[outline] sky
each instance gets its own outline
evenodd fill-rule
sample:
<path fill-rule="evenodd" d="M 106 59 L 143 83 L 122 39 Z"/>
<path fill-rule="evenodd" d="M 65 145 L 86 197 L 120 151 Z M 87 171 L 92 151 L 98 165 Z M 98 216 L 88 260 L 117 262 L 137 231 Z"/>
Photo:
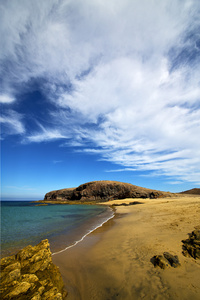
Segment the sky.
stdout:
<path fill-rule="evenodd" d="M 199 0 L 58 0 L 28 0 L 6 1 L 0 0 L 0 63 L 1 143 L 1 177 L 2 199 L 42 199 L 48 191 L 77 186 L 83 183 L 96 180 L 116 180 L 158 190 L 177 192 L 200 186 L 200 4 Z"/>

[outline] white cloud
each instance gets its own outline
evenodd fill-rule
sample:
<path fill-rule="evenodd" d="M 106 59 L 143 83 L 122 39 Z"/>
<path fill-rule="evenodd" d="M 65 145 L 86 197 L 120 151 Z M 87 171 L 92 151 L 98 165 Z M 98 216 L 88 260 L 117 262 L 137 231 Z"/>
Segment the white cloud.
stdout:
<path fill-rule="evenodd" d="M 60 130 L 54 129 L 48 129 L 44 128 L 41 124 L 38 123 L 39 127 L 40 127 L 40 131 L 27 136 L 24 140 L 24 143 L 31 142 L 37 142 L 37 143 L 45 141 L 49 141 L 62 139 L 66 139 L 68 137 L 63 135 L 58 131 Z"/>
<path fill-rule="evenodd" d="M 0 103 L 4 104 L 8 104 L 14 102 L 15 100 L 15 98 L 9 95 L 4 94 L 0 94 Z"/>
<path fill-rule="evenodd" d="M 24 1 L 6 2 L 3 6 L 1 33 L 4 47 L 0 51 L 0 59 L 9 64 L 4 76 L 3 86 L 6 93 L 12 84 L 24 84 L 34 78 L 45 78 L 44 93 L 57 108 L 49 114 L 54 126 L 46 128 L 41 125 L 38 132 L 28 133 L 25 137 L 25 142 L 39 142 L 60 139 L 68 139 L 72 146 L 79 145 L 87 147 L 84 151 L 101 154 L 102 158 L 122 166 L 119 170 L 127 169 L 152 171 L 154 175 L 177 176 L 181 180 L 199 183 L 200 155 L 200 141 L 199 137 L 200 121 L 200 92 L 199 81 L 200 75 L 199 62 L 199 36 L 197 32 L 200 8 L 197 1 L 148 0 L 138 1 L 78 1 Z"/>
<path fill-rule="evenodd" d="M 73 80 L 101 59 L 104 63 L 121 56 L 134 55 L 142 55 L 144 60 L 150 58 L 154 64 L 165 49 L 170 47 L 177 39 L 178 35 L 187 23 L 186 10 L 187 1 L 182 2 L 166 1 L 159 2 L 153 1 L 133 1 L 127 0 L 122 3 L 114 1 L 89 1 L 83 2 L 79 0 L 73 1 L 64 1 L 60 2 L 51 0 L 47 2 L 42 2 L 38 0 L 30 1 L 19 0 L 17 4 L 14 2 L 7 2 L 2 6 L 1 23 L 1 35 L 3 47 L 0 52 L 0 59 L 7 59 L 11 64 L 12 69 L 9 73 L 6 79 L 18 82 L 27 82 L 31 77 L 40 76 L 44 76 L 58 83 Z"/>
<path fill-rule="evenodd" d="M 25 127 L 22 121 L 23 116 L 20 114 L 12 110 L 8 110 L 6 113 L 2 113 L 2 114 L 0 117 L 0 123 L 2 123 L 4 125 L 5 129 L 5 133 L 8 134 L 24 134 L 26 130 L 25 131 Z"/>

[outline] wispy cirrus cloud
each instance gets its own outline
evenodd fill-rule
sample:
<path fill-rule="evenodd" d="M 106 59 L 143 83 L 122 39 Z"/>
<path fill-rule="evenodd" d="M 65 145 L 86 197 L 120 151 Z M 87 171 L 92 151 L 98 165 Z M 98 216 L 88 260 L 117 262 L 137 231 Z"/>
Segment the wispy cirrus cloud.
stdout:
<path fill-rule="evenodd" d="M 3 63 L 2 74 L 2 86 L 5 94 L 16 89 L 20 91 L 34 79 L 42 79 L 40 88 L 54 109 L 48 109 L 49 124 L 41 123 L 37 130 L 25 131 L 22 121 L 15 111 L 15 126 L 7 120 L 12 129 L 16 126 L 16 133 L 21 131 L 24 135 L 23 141 L 31 143 L 63 139 L 63 143 L 73 146 L 82 146 L 87 153 L 98 153 L 102 159 L 120 165 L 120 170 L 129 170 L 148 171 L 157 176 L 176 177 L 183 181 L 200 182 L 200 143 L 199 139 L 200 119 L 200 87 L 199 83 L 200 43 L 199 29 L 200 23 L 200 7 L 198 1 L 155 1 L 151 0 L 135 1 L 126 0 L 120 3 L 115 1 L 58 1 L 22 1 L 15 2 L 7 2 L 3 5 L 1 33 L 4 47 L 0 50 L 0 58 Z"/>
<path fill-rule="evenodd" d="M 23 115 L 20 114 L 10 109 L 8 110 L 6 110 L 0 117 L 0 121 L 4 127 L 4 132 L 6 135 L 15 134 L 21 134 L 21 135 L 25 134 L 26 130 L 22 118 L 23 120 Z"/>
<path fill-rule="evenodd" d="M 67 136 L 62 134 L 59 130 L 55 129 L 50 129 L 46 128 L 40 124 L 38 123 L 40 130 L 31 134 L 26 136 L 26 138 L 24 138 L 24 143 L 27 143 L 34 142 L 38 143 L 46 141 L 50 141 L 63 139 L 67 139 Z"/>

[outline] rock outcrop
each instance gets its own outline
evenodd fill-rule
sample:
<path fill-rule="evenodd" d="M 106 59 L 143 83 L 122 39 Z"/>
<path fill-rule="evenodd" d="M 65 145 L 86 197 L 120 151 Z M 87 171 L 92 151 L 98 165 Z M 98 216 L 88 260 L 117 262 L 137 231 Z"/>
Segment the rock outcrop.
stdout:
<path fill-rule="evenodd" d="M 50 299 L 59 300 L 64 299 L 67 294 L 65 290 L 62 278 L 59 269 L 52 263 L 52 259 L 48 240 L 44 240 L 36 246 L 28 246 L 21 250 L 15 255 L 7 257 L 1 259 L 1 279 L 0 298 L 5 299 L 36 300 L 45 300 Z"/>
<path fill-rule="evenodd" d="M 57 200 L 71 200 L 73 193 L 73 191 L 77 188 L 67 188 L 65 189 L 55 190 L 47 193 L 44 198 L 44 200 L 48 200 L 52 201 Z"/>
<path fill-rule="evenodd" d="M 127 183 L 118 182 L 114 181 L 95 181 L 93 182 L 85 183 L 76 188 L 72 189 L 63 189 L 55 191 L 50 192 L 45 195 L 44 200 L 49 201 L 54 201 L 58 200 L 63 201 L 90 201 L 103 202 L 111 200 L 119 199 L 132 198 L 156 198 L 165 196 L 170 194 L 170 193 L 158 191 L 140 187 Z"/>
<path fill-rule="evenodd" d="M 193 257 L 195 259 L 200 259 L 200 227 L 197 228 L 199 229 L 194 230 L 190 235 L 189 233 L 189 238 L 184 240 L 182 240 L 183 244 L 183 254 L 184 256 Z"/>
<path fill-rule="evenodd" d="M 170 266 L 174 268 L 176 268 L 180 266 L 180 263 L 177 255 L 173 255 L 168 252 L 164 252 L 163 255 L 157 255 L 152 258 L 151 261 L 154 265 L 156 267 L 161 267 L 159 268 L 164 269 Z"/>
<path fill-rule="evenodd" d="M 153 263 L 154 267 L 160 267 L 161 269 L 165 269 L 170 266 L 169 261 L 162 255 L 155 255 L 155 256 L 151 258 L 151 262 Z"/>

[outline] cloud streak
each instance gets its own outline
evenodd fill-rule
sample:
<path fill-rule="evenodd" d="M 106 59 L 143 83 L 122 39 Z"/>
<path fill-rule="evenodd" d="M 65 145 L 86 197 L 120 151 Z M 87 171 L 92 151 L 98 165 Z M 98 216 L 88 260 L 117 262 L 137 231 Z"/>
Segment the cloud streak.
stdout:
<path fill-rule="evenodd" d="M 0 117 L 0 122 L 2 123 L 2 127 L 4 127 L 4 134 L 6 135 L 18 134 L 22 135 L 26 133 L 25 127 L 22 120 L 23 118 L 24 117 L 20 114 L 10 109 L 11 110 L 6 110 L 6 112 L 3 112 L 1 116 Z"/>
<path fill-rule="evenodd" d="M 25 137 L 27 138 L 24 139 L 24 143 L 34 142 L 38 143 L 46 141 L 51 141 L 56 140 L 65 139 L 68 137 L 64 135 L 58 130 L 56 129 L 51 129 L 45 128 L 40 124 L 38 124 L 40 131 L 35 133 L 33 133 Z"/>
<path fill-rule="evenodd" d="M 35 188 L 33 188 L 26 186 L 18 187 L 20 186 L 6 186 L 6 188 L 17 190 L 30 191 L 35 190 Z"/>
<path fill-rule="evenodd" d="M 125 1 L 121 2 L 111 1 L 51 1 L 45 2 L 20 0 L 17 5 L 13 2 L 6 2 L 3 6 L 1 33 L 5 45 L 0 54 L 0 58 L 3 66 L 2 70 L 2 91 L 6 96 L 11 90 L 13 95 L 22 90 L 25 84 L 29 84 L 33 78 L 42 78 L 41 89 L 55 109 L 48 112 L 52 125 L 41 124 L 36 131 L 26 132 L 17 112 L 12 112 L 15 116 L 15 124 L 4 118 L 3 122 L 16 129 L 15 133 L 23 133 L 25 142 L 42 142 L 62 139 L 72 146 L 82 146 L 85 153 L 98 153 L 102 159 L 112 162 L 126 170 L 148 171 L 157 176 L 164 176 L 200 184 L 200 143 L 199 139 L 200 121 L 200 87 L 199 83 L 200 73 L 199 67 L 200 59 L 200 37 L 198 33 L 200 22 L 200 7 L 196 0 L 186 1 Z M 2 103 L 13 103 L 10 97 Z"/>

